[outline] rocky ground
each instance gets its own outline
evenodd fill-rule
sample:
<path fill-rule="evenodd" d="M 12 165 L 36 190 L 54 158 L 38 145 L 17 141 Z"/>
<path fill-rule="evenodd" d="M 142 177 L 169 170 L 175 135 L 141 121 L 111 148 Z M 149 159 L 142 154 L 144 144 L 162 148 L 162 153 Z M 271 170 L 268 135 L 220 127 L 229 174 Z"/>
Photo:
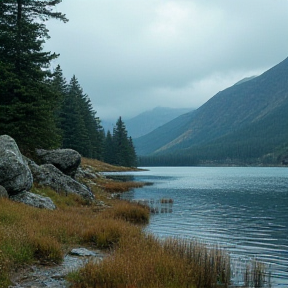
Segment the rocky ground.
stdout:
<path fill-rule="evenodd" d="M 65 288 L 69 287 L 69 283 L 65 279 L 68 273 L 79 269 L 89 261 L 102 261 L 105 254 L 98 250 L 89 250 L 85 248 L 78 248 L 70 250 L 70 253 L 65 256 L 62 264 L 53 266 L 33 265 L 19 271 L 12 277 L 13 285 L 8 288 L 42 288 L 46 287 L 53 288 Z"/>

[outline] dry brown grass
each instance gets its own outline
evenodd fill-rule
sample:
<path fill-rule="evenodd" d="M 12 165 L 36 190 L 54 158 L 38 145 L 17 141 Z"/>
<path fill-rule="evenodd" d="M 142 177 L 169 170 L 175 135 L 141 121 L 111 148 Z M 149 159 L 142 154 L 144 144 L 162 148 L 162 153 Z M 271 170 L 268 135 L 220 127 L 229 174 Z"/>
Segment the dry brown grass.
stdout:
<path fill-rule="evenodd" d="M 151 236 L 144 236 L 142 233 L 141 237 L 124 237 L 119 243 L 119 247 L 111 256 L 107 258 L 100 264 L 90 263 L 78 272 L 70 275 L 70 281 L 73 282 L 73 288 L 100 287 L 143 287 L 148 288 L 165 287 L 173 287 L 177 288 L 186 287 L 217 287 L 218 284 L 228 288 L 230 264 L 228 255 L 218 248 L 210 249 L 199 243 L 172 239 L 162 242 Z"/>
<path fill-rule="evenodd" d="M 133 188 L 139 188 L 144 186 L 145 184 L 146 183 L 129 181 L 125 182 L 117 181 L 112 181 L 109 179 L 108 179 L 105 181 L 102 180 L 102 183 L 99 184 L 104 190 L 111 193 L 118 192 L 124 192 L 128 191 Z"/>
<path fill-rule="evenodd" d="M 119 219 L 124 220 L 131 223 L 138 224 L 148 224 L 149 220 L 150 210 L 148 206 L 141 205 L 137 203 L 133 203 L 129 202 L 123 200 L 118 202 L 113 205 L 113 209 L 109 209 L 105 210 L 102 214 L 102 217 L 105 217 L 111 219 Z"/>
<path fill-rule="evenodd" d="M 69 248 L 78 245 L 91 246 L 111 250 L 111 255 L 98 265 L 89 263 L 84 269 L 69 276 L 74 288 L 111 287 L 144 287 L 148 288 L 163 287 L 217 287 L 217 283 L 226 286 L 229 279 L 229 256 L 224 252 L 216 248 L 211 250 L 199 243 L 172 239 L 163 242 L 150 235 L 147 236 L 137 224 L 146 224 L 149 219 L 149 212 L 148 208 L 135 203 L 130 203 L 118 200 L 108 199 L 110 194 L 107 190 L 117 192 L 128 185 L 124 182 L 113 184 L 111 180 L 98 179 L 92 188 L 97 200 L 105 200 L 106 206 L 89 205 L 80 197 L 76 195 L 62 195 L 50 189 L 34 185 L 32 192 L 51 197 L 58 208 L 53 211 L 38 209 L 5 199 L 0 199 L 0 288 L 8 287 L 10 283 L 9 277 L 11 272 L 25 264 L 37 263 L 46 264 L 60 263 L 64 254 Z M 95 166 L 100 161 L 84 159 L 84 163 Z M 257 270 L 252 277 L 260 279 Z M 102 165 L 99 171 L 105 171 Z M 132 183 L 133 188 L 138 184 Z M 105 187 L 106 191 L 99 187 Z M 111 183 L 107 186 L 102 184 Z"/>
<path fill-rule="evenodd" d="M 53 264 L 61 262 L 65 251 L 70 247 L 76 245 L 92 245 L 99 248 L 106 249 L 111 249 L 118 244 L 121 239 L 131 235 L 137 236 L 141 234 L 141 228 L 131 224 L 117 217 L 111 213 L 111 219 L 108 214 L 102 215 L 93 205 L 89 206 L 84 206 L 76 201 L 72 204 L 72 200 L 66 200 L 69 204 L 64 207 L 65 200 L 58 200 L 65 197 L 56 194 L 54 197 L 58 203 L 61 203 L 62 208 L 53 211 L 38 209 L 22 204 L 13 202 L 7 199 L 0 199 L 0 259 L 1 263 L 0 268 L 0 287 L 8 287 L 9 281 L 9 272 L 24 264 L 28 264 L 36 261 L 43 264 Z M 134 211 L 135 207 L 130 208 Z"/>
<path fill-rule="evenodd" d="M 117 166 L 111 165 L 95 159 L 91 159 L 83 157 L 82 157 L 81 161 L 81 165 L 83 166 L 88 165 L 94 167 L 96 171 L 101 172 L 112 172 L 131 171 L 138 171 L 141 170 L 135 167 L 129 167 Z"/>

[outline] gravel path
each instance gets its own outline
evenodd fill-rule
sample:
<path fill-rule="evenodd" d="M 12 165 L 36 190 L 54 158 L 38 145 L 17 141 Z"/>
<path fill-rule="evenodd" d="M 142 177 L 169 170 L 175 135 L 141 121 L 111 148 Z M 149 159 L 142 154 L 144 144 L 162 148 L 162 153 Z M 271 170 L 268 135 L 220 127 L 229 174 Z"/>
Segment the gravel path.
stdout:
<path fill-rule="evenodd" d="M 93 251 L 82 248 L 72 249 L 69 254 L 65 256 L 62 264 L 55 266 L 41 266 L 39 265 L 31 266 L 23 271 L 15 275 L 12 280 L 14 284 L 8 288 L 40 288 L 44 287 L 57 288 L 65 288 L 69 287 L 69 283 L 65 280 L 65 276 L 72 271 L 77 270 L 85 265 L 89 261 L 101 261 L 105 256 L 101 251 L 97 250 Z"/>

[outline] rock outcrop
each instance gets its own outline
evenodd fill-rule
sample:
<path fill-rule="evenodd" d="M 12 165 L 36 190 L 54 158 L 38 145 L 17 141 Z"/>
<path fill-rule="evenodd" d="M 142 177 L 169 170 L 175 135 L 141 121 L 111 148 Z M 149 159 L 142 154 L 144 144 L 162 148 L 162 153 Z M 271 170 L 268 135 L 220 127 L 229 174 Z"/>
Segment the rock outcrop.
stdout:
<path fill-rule="evenodd" d="M 9 196 L 6 189 L 2 186 L 0 184 L 0 198 L 8 198 Z"/>
<path fill-rule="evenodd" d="M 36 152 L 38 157 L 41 162 L 41 164 L 52 164 L 61 171 L 65 174 L 74 178 L 77 170 L 81 162 L 81 156 L 77 151 L 70 149 L 61 149 L 51 150 L 37 149 Z"/>
<path fill-rule="evenodd" d="M 23 159 L 22 155 L 14 139 L 7 135 L 2 135 L 0 138 L 0 184 L 5 188 L 9 195 L 14 195 L 19 193 L 25 190 L 30 190 L 32 186 L 33 182 L 33 177 L 28 165 Z"/>
<path fill-rule="evenodd" d="M 53 189 L 58 192 L 64 192 L 68 194 L 71 193 L 77 194 L 81 196 L 85 199 L 90 201 L 94 200 L 94 195 L 89 189 L 89 188 L 68 176 L 63 173 L 52 164 L 44 164 L 39 166 L 34 162 L 30 160 L 29 165 L 31 170 L 33 174 L 34 179 L 38 184 L 51 187 Z"/>
<path fill-rule="evenodd" d="M 48 197 L 46 197 L 39 195 L 27 191 L 23 191 L 15 195 L 13 195 L 9 198 L 17 202 L 21 202 L 28 205 L 39 208 L 43 208 L 47 209 L 52 210 L 56 209 L 56 207 L 52 200 Z"/>
<path fill-rule="evenodd" d="M 14 139 L 7 135 L 4 135 L 0 137 L 0 197 L 10 197 L 12 200 L 25 203 L 25 204 L 40 208 L 44 208 L 52 210 L 56 208 L 54 204 L 50 198 L 39 195 L 29 192 L 33 184 L 33 180 L 41 185 L 48 186 L 58 192 L 63 192 L 67 194 L 72 193 L 77 194 L 89 201 L 94 200 L 94 196 L 88 187 L 73 179 L 81 161 L 81 157 L 79 153 L 70 149 L 60 149 L 49 151 L 40 149 L 36 150 L 41 161 L 49 164 L 38 165 L 33 161 L 22 155 Z M 91 174 L 90 176 L 96 177 Z"/>

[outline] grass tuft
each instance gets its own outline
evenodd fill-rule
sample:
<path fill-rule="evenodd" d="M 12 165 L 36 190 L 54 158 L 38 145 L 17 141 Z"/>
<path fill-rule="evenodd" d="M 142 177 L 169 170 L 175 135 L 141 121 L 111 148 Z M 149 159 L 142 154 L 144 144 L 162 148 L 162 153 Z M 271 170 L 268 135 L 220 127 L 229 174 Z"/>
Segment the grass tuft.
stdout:
<path fill-rule="evenodd" d="M 144 287 L 148 288 L 157 287 L 194 287 L 216 287 L 221 284 L 223 288 L 228 286 L 230 275 L 230 266 L 229 257 L 221 250 L 216 248 L 210 249 L 194 241 L 191 242 L 182 240 L 170 239 L 163 242 L 152 236 L 142 234 L 141 237 L 128 237 L 122 238 L 117 249 L 111 256 L 106 258 L 102 263 L 97 264 L 92 262 L 87 265 L 77 273 L 69 276 L 69 280 L 73 283 L 72 288 L 97 287 Z"/>
<path fill-rule="evenodd" d="M 107 210 L 103 212 L 103 216 L 106 216 L 107 218 L 120 219 L 135 224 L 148 224 L 149 222 L 150 208 L 147 206 L 142 205 L 137 203 L 133 203 L 126 201 L 123 200 L 116 203 L 113 207 L 113 209 L 107 209 Z"/>
<path fill-rule="evenodd" d="M 127 182 L 106 180 L 105 181 L 99 185 L 106 191 L 111 193 L 116 192 L 124 192 L 128 191 L 133 188 L 138 188 L 142 187 L 147 184 L 140 182 L 139 182 L 125 181 Z"/>
<path fill-rule="evenodd" d="M 62 262 L 63 258 L 63 251 L 60 243 L 54 238 L 50 236 L 51 237 L 37 237 L 33 239 L 31 239 L 32 245 L 34 252 L 34 256 L 33 254 L 34 259 L 38 259 L 41 264 L 50 264 L 48 263 L 58 264 Z"/>

